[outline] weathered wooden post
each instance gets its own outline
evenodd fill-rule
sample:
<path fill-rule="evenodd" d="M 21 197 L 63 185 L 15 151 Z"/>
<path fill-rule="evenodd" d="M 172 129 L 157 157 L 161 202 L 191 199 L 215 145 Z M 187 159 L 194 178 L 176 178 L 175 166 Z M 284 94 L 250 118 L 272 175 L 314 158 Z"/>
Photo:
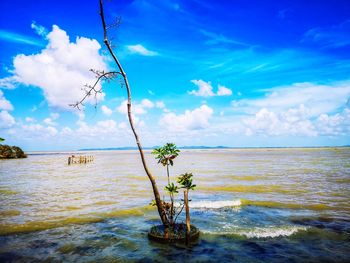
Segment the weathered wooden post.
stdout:
<path fill-rule="evenodd" d="M 68 165 L 72 164 L 71 163 L 71 157 L 68 157 Z"/>

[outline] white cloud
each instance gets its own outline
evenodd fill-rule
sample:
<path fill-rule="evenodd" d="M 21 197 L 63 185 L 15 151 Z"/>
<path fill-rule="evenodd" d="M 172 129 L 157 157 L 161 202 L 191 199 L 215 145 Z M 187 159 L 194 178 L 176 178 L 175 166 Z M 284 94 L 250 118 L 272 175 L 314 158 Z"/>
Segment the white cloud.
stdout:
<path fill-rule="evenodd" d="M 350 86 L 350 81 L 343 81 L 325 85 L 321 85 L 310 83 L 298 83 L 285 87 L 278 87 L 265 90 L 266 93 L 264 97 L 259 99 L 244 99 L 231 102 L 235 112 L 239 112 L 241 116 L 241 122 L 245 129 L 247 135 L 301 136 L 326 136 L 331 137 L 348 136 L 350 133 L 350 112 L 349 108 Z"/>
<path fill-rule="evenodd" d="M 213 113 L 213 109 L 205 105 L 200 106 L 202 107 L 197 108 L 192 111 L 186 110 L 184 114 L 177 115 L 174 113 L 170 113 L 164 114 L 161 118 L 159 122 L 160 126 L 168 130 L 173 131 L 177 131 L 196 130 L 203 129 L 209 126 L 209 120 Z"/>
<path fill-rule="evenodd" d="M 75 132 L 74 130 L 75 135 L 79 135 L 87 137 L 97 137 L 110 134 L 111 135 L 117 133 L 118 129 L 117 128 L 117 123 L 113 120 L 103 120 L 105 121 L 100 121 L 95 124 L 96 125 L 90 126 L 86 123 L 87 122 L 81 121 L 78 123 L 79 127 Z"/>
<path fill-rule="evenodd" d="M 117 106 L 117 111 L 124 114 L 127 114 L 127 100 L 123 100 L 125 101 L 122 101 L 120 105 L 119 106 L 118 108 Z"/>
<path fill-rule="evenodd" d="M 263 135 L 276 135 L 274 136 L 283 135 L 312 136 L 316 136 L 317 132 L 312 122 L 308 119 L 309 115 L 309 111 L 303 104 L 298 108 L 293 108 L 283 112 L 276 113 L 263 108 L 256 113 L 254 117 L 247 118 L 242 121 L 246 127 L 246 135 L 262 134 Z"/>
<path fill-rule="evenodd" d="M 55 136 L 58 132 L 56 128 L 50 126 L 46 128 L 47 131 L 50 136 Z"/>
<path fill-rule="evenodd" d="M 15 89 L 18 84 L 19 83 L 18 78 L 17 76 L 11 76 L 7 77 L 0 79 L 0 87 L 6 89 Z"/>
<path fill-rule="evenodd" d="M 232 90 L 224 86 L 220 85 L 218 85 L 218 89 L 217 94 L 219 96 L 228 96 L 232 95 Z"/>
<path fill-rule="evenodd" d="M 61 133 L 63 135 L 71 135 L 73 131 L 71 128 L 66 126 L 67 127 L 62 128 Z"/>
<path fill-rule="evenodd" d="M 36 122 L 36 120 L 34 118 L 30 117 L 26 117 L 25 120 L 27 122 Z"/>
<path fill-rule="evenodd" d="M 331 136 L 348 135 L 350 134 L 350 109 L 346 108 L 343 112 L 332 115 L 325 114 L 321 114 L 317 119 L 316 124 L 317 130 L 318 130 L 320 134 L 325 135 Z"/>
<path fill-rule="evenodd" d="M 31 28 L 34 29 L 35 32 L 39 35 L 45 37 L 48 33 L 47 29 L 44 27 L 40 25 L 36 24 L 36 22 L 34 21 L 32 21 Z"/>
<path fill-rule="evenodd" d="M 51 126 L 55 126 L 58 124 L 55 122 L 50 118 L 47 118 L 43 120 L 43 124 L 44 123 L 47 125 Z"/>
<path fill-rule="evenodd" d="M 125 130 L 129 127 L 128 126 L 126 122 L 121 122 L 118 126 L 118 128 Z"/>
<path fill-rule="evenodd" d="M 165 107 L 165 105 L 163 101 L 157 101 L 156 103 L 156 107 L 162 109 L 166 108 Z"/>
<path fill-rule="evenodd" d="M 14 67 L 14 76 L 17 81 L 23 84 L 36 86 L 42 89 L 45 97 L 50 106 L 57 107 L 64 109 L 71 109 L 68 105 L 81 99 L 84 94 L 81 89 L 85 84 L 93 83 L 95 79 L 89 69 L 94 69 L 105 70 L 106 66 L 104 59 L 99 53 L 101 46 L 96 40 L 82 37 L 77 37 L 75 43 L 69 41 L 69 37 L 65 31 L 54 25 L 52 30 L 46 37 L 48 41 L 48 45 L 40 53 L 32 55 L 25 55 L 21 54 L 16 56 L 13 61 Z M 98 100 L 103 100 L 104 93 L 98 96 Z M 87 102 L 94 103 L 94 98 L 90 98 Z M 97 89 L 101 88 L 98 85 Z"/>
<path fill-rule="evenodd" d="M 191 95 L 206 97 L 215 96 L 214 91 L 213 93 L 213 88 L 210 82 L 206 82 L 202 80 L 192 80 L 190 81 L 198 87 L 198 91 L 194 90 L 190 91 L 189 94 L 193 94 Z"/>
<path fill-rule="evenodd" d="M 154 51 L 149 50 L 140 44 L 135 44 L 137 45 L 130 45 L 126 46 L 129 52 L 134 53 L 132 54 L 137 54 L 145 56 L 154 56 L 158 55 L 158 53 Z"/>
<path fill-rule="evenodd" d="M 284 87 L 278 87 L 265 90 L 267 95 L 260 99 L 244 99 L 237 101 L 232 101 L 232 105 L 238 110 L 244 111 L 248 113 L 252 113 L 257 111 L 262 108 L 266 108 L 275 112 L 284 111 L 293 108 L 297 108 L 301 105 L 306 105 L 310 112 L 309 111 L 310 116 L 316 117 L 321 114 L 326 113 L 331 113 L 340 109 L 340 108 L 345 106 L 350 96 L 350 81 L 346 81 L 342 82 L 339 82 L 327 85 L 319 85 L 311 83 L 296 83 L 290 86 Z"/>
<path fill-rule="evenodd" d="M 101 108 L 102 112 L 107 116 L 110 116 L 112 114 L 112 110 L 108 107 L 104 105 L 102 105 Z"/>
<path fill-rule="evenodd" d="M 143 99 L 141 102 L 141 105 L 145 108 L 152 108 L 154 107 L 154 103 L 147 99 Z"/>
<path fill-rule="evenodd" d="M 218 96 L 228 96 L 232 95 L 232 90 L 226 87 L 219 84 L 217 93 L 215 93 L 213 92 L 213 88 L 211 84 L 211 82 L 206 82 L 200 79 L 201 80 L 192 80 L 190 81 L 198 87 L 198 90 L 194 90 L 187 92 L 190 94 L 197 96 L 205 97 Z"/>
<path fill-rule="evenodd" d="M 0 110 L 10 111 L 13 110 L 13 107 L 10 101 L 7 100 L 4 96 L 2 91 L 0 89 Z"/>
<path fill-rule="evenodd" d="M 16 122 L 14 117 L 5 110 L 1 111 L 0 112 L 0 129 L 2 129 L 11 128 Z"/>
<path fill-rule="evenodd" d="M 51 112 L 50 117 L 44 119 L 43 122 L 45 124 L 49 126 L 55 126 L 59 125 L 54 121 L 59 118 L 60 115 L 57 113 L 52 113 Z"/>
<path fill-rule="evenodd" d="M 54 120 L 58 119 L 60 115 L 58 114 L 60 113 L 51 113 L 50 115 L 53 120 Z"/>
<path fill-rule="evenodd" d="M 32 138 L 37 137 L 42 138 L 53 137 L 57 135 L 58 133 L 57 129 L 55 127 L 49 126 L 44 126 L 40 124 L 30 124 L 28 125 L 22 125 L 21 128 L 25 133 L 25 134 L 28 138 Z"/>

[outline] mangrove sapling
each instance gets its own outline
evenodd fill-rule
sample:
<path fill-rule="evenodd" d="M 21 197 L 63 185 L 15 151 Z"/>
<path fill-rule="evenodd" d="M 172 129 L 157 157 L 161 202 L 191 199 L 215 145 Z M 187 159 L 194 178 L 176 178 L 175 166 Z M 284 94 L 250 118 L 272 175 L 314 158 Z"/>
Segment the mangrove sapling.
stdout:
<path fill-rule="evenodd" d="M 191 229 L 190 220 L 189 205 L 189 201 L 188 196 L 189 190 L 195 190 L 193 189 L 197 186 L 193 184 L 192 185 L 192 180 L 193 174 L 191 173 L 184 173 L 186 174 L 181 174 L 178 178 L 177 182 L 181 185 L 181 188 L 184 188 L 184 202 L 186 214 L 186 244 L 189 244 L 190 235 Z"/>
<path fill-rule="evenodd" d="M 168 143 L 163 146 L 164 147 L 155 148 L 152 152 L 156 159 L 158 159 L 158 163 L 160 163 L 164 166 L 166 167 L 167 178 L 168 180 L 168 184 L 165 188 L 165 190 L 169 193 L 170 201 L 170 209 L 165 211 L 169 212 L 168 213 L 169 222 L 171 227 L 173 227 L 175 223 L 174 218 L 175 213 L 174 204 L 174 194 L 178 193 L 178 187 L 174 185 L 175 184 L 170 182 L 170 175 L 169 166 L 173 166 L 174 162 L 174 159 L 178 156 L 180 151 L 176 146 L 174 143 Z M 168 207 L 167 203 L 165 206 Z"/>

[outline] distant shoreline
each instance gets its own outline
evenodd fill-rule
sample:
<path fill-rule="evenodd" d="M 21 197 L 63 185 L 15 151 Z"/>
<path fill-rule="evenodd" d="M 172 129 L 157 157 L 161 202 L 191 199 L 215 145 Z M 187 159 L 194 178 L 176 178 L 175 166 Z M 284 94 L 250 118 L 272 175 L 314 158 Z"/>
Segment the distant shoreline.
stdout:
<path fill-rule="evenodd" d="M 307 148 L 345 148 L 350 147 L 350 145 L 346 145 L 344 146 L 306 146 L 286 147 L 241 147 L 221 146 L 181 146 L 177 148 L 184 150 L 191 149 L 197 150 L 195 149 L 285 149 L 292 148 L 290 149 Z M 135 147 L 112 147 L 110 148 L 87 148 L 76 150 L 79 151 L 101 151 L 120 150 L 136 150 L 139 148 Z M 144 150 L 151 150 L 160 146 L 155 146 L 153 147 L 143 147 Z"/>
<path fill-rule="evenodd" d="M 349 144 L 345 146 L 310 146 L 288 147 L 240 147 L 218 146 L 211 147 L 209 146 L 187 146 L 179 147 L 179 149 L 184 150 L 228 150 L 233 149 L 231 150 L 238 149 L 236 150 L 243 149 L 315 149 L 348 148 L 350 147 Z M 84 152 L 99 151 L 133 151 L 139 149 L 136 147 L 112 147 L 110 148 L 87 148 L 75 150 L 67 150 L 59 151 L 61 150 L 51 151 L 28 151 L 27 154 L 30 155 L 63 155 L 61 154 L 69 155 L 80 154 Z M 143 149 L 148 151 L 158 147 L 156 146 L 153 147 L 144 147 Z"/>

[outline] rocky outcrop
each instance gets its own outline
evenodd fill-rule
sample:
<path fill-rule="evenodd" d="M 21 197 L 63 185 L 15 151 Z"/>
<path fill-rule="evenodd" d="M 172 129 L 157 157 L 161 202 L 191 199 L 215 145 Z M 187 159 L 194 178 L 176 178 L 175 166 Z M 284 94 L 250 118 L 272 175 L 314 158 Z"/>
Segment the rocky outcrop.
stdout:
<path fill-rule="evenodd" d="M 0 145 L 0 159 L 5 159 L 22 158 L 26 158 L 27 156 L 23 151 L 22 149 L 16 146 L 2 145 Z"/>

